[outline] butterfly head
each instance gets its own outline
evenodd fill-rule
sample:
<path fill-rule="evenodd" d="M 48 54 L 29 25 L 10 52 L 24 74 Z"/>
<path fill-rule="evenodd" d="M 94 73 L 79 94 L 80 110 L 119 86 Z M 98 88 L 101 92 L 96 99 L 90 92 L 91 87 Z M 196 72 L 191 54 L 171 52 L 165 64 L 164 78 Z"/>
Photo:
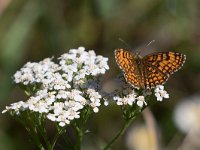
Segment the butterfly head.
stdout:
<path fill-rule="evenodd" d="M 140 49 L 137 53 L 136 51 L 136 55 L 138 55 L 138 57 L 141 57 L 140 54 L 143 50 L 145 50 L 148 46 L 155 42 L 155 40 L 153 40 L 149 42 L 145 47 L 145 49 L 144 48 Z"/>
<path fill-rule="evenodd" d="M 136 63 L 136 64 L 140 65 L 142 62 L 142 56 L 140 56 L 137 52 L 134 58 Z"/>

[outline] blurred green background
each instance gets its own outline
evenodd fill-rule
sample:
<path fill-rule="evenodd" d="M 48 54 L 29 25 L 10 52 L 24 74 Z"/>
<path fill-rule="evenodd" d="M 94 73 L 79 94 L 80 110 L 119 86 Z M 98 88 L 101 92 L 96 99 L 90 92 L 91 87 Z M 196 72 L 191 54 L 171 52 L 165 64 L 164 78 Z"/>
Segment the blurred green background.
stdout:
<path fill-rule="evenodd" d="M 1 112 L 8 104 L 21 100 L 26 100 L 24 93 L 12 83 L 12 75 L 28 61 L 39 61 L 47 57 L 58 56 L 66 52 L 71 48 L 77 48 L 82 45 L 88 49 L 94 49 L 96 53 L 109 58 L 110 69 L 105 76 L 104 86 L 107 91 L 112 91 L 113 80 L 120 71 L 115 62 L 113 53 L 116 48 L 128 48 L 117 38 L 121 38 L 128 43 L 133 51 L 143 49 L 142 56 L 157 51 L 175 51 L 183 53 L 187 55 L 187 60 L 183 68 L 177 73 L 170 78 L 165 87 L 170 95 L 170 100 L 155 103 L 151 108 L 155 120 L 159 131 L 159 136 L 158 141 L 160 146 L 166 149 L 175 149 L 180 146 L 187 134 L 181 132 L 175 125 L 173 121 L 173 114 L 175 106 L 184 98 L 199 93 L 200 85 L 200 1 L 196 0 L 189 1 L 187 0 L 129 0 L 125 1 L 117 0 L 59 0 L 55 1 L 47 0 L 0 0 L 0 104 Z M 119 128 L 122 123 L 121 113 L 119 107 L 113 105 L 102 109 L 89 120 L 88 127 L 94 134 L 87 138 L 99 141 L 109 141 Z M 35 149 L 29 142 L 24 128 L 10 116 L 6 114 L 0 116 L 0 150 Z M 113 149 L 121 150 L 128 149 L 126 145 L 126 134 L 114 144 Z M 132 124 L 145 124 L 145 120 L 142 115 Z M 96 149 L 93 143 L 88 140 L 85 145 L 93 145 L 90 149 Z M 156 41 L 149 46 L 145 47 L 152 40 Z"/>

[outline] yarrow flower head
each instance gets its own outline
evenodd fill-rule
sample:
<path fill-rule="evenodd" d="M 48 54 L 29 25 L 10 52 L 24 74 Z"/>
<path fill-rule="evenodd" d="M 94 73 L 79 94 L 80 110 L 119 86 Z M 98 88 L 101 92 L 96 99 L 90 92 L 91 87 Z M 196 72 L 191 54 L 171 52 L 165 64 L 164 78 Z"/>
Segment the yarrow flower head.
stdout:
<path fill-rule="evenodd" d="M 80 118 L 81 112 L 85 107 L 89 107 L 95 113 L 99 111 L 99 107 L 102 103 L 107 104 L 106 98 L 103 98 L 102 91 L 100 83 L 101 77 L 109 68 L 108 63 L 107 65 L 108 58 L 98 55 L 97 56 L 93 50 L 86 51 L 84 47 L 80 47 L 77 49 L 70 49 L 69 52 L 62 55 L 58 59 L 59 63 L 58 64 L 52 61 L 52 58 L 47 58 L 39 62 L 29 62 L 24 65 L 21 69 L 14 74 L 14 82 L 25 87 L 26 92 L 30 96 L 28 100 L 24 102 L 22 101 L 7 106 L 3 113 L 8 112 L 18 115 L 26 110 L 43 114 L 51 121 L 58 122 L 60 126 L 65 126 L 66 124 L 70 124 L 71 121 L 75 119 Z"/>

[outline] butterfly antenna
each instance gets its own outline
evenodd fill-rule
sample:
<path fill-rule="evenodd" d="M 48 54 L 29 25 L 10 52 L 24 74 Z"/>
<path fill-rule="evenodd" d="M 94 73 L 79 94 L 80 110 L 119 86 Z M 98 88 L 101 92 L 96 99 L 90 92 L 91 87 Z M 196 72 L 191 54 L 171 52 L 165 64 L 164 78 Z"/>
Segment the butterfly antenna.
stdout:
<path fill-rule="evenodd" d="M 151 44 L 155 42 L 155 40 L 150 41 L 145 47 L 146 47 L 146 48 L 151 45 Z M 142 49 L 136 54 L 139 55 L 142 51 L 143 49 Z"/>
<path fill-rule="evenodd" d="M 147 47 L 156 41 L 154 40 L 150 41 L 146 46 Z"/>
<path fill-rule="evenodd" d="M 118 38 L 119 42 L 120 41 L 130 49 L 131 49 L 130 45 L 128 44 L 126 44 L 128 43 L 123 40 L 124 39 Z"/>

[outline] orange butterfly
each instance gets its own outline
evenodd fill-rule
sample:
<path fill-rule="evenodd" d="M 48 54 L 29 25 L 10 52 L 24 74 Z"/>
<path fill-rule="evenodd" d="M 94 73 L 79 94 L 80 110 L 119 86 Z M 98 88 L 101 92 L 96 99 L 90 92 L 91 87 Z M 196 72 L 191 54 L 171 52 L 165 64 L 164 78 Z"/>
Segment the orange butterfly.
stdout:
<path fill-rule="evenodd" d="M 116 61 L 119 66 L 123 71 L 127 82 L 131 84 L 134 87 L 138 89 L 141 88 L 145 89 L 149 89 L 153 88 L 157 85 L 162 85 L 168 80 L 169 76 L 178 70 L 182 67 L 186 59 L 186 55 L 180 53 L 172 52 L 159 52 L 150 54 L 143 57 L 141 57 L 141 56 L 122 49 L 119 49 L 115 50 L 115 57 Z"/>

